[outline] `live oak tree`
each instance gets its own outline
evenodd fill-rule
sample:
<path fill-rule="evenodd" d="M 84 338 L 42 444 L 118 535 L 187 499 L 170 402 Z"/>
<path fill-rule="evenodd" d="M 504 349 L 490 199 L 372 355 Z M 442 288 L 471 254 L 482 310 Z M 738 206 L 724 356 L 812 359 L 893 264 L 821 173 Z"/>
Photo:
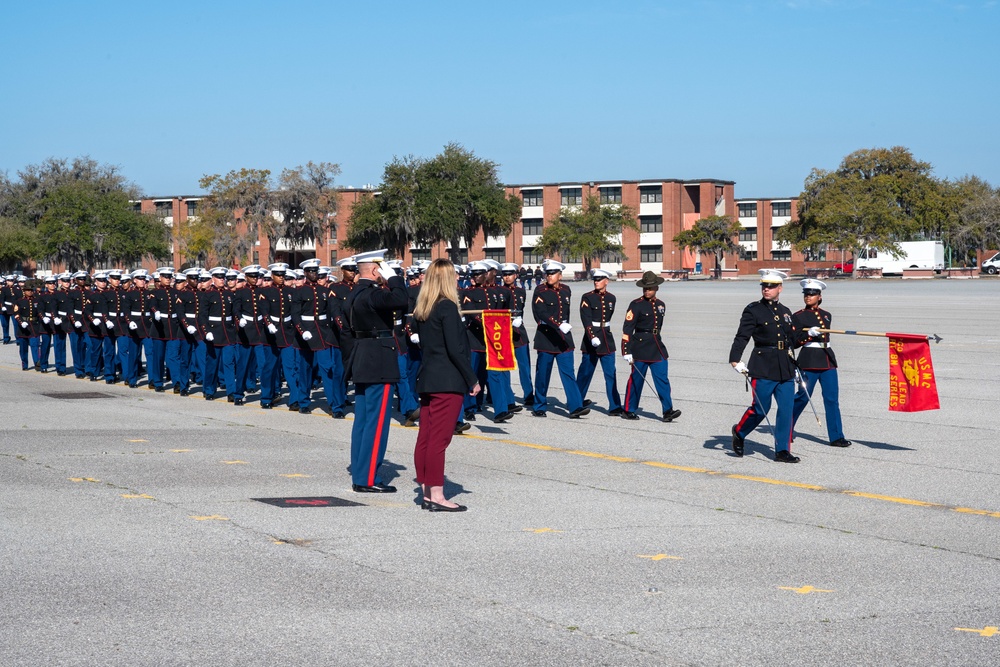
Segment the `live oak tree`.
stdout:
<path fill-rule="evenodd" d="M 269 240 L 269 263 L 273 262 L 275 250 L 280 235 L 281 223 L 273 214 L 274 202 L 269 169 L 243 168 L 231 171 L 224 175 L 205 175 L 199 181 L 200 188 L 208 190 L 208 195 L 202 200 L 199 215 L 200 221 L 212 231 L 212 256 L 225 266 L 245 262 L 262 231 Z"/>
<path fill-rule="evenodd" d="M 594 260 L 612 258 L 620 261 L 628 258 L 619 240 L 623 229 L 639 230 L 634 210 L 629 206 L 613 204 L 601 204 L 599 195 L 591 194 L 585 199 L 582 207 L 563 207 L 549 219 L 534 247 L 535 251 L 547 256 L 558 255 L 563 258 L 581 258 L 586 272 L 590 271 Z"/>
<path fill-rule="evenodd" d="M 339 165 L 327 162 L 310 162 L 305 165 L 283 170 L 278 178 L 278 188 L 275 194 L 275 205 L 280 217 L 275 235 L 285 240 L 293 250 L 314 243 L 317 239 L 328 237 L 331 228 L 335 223 L 338 199 L 334 180 L 341 172 Z"/>
<path fill-rule="evenodd" d="M 724 254 L 736 252 L 743 248 L 734 240 L 742 229 L 740 224 L 729 216 L 715 215 L 697 220 L 691 229 L 685 230 L 674 237 L 673 241 L 679 248 L 693 250 L 703 254 L 710 254 L 715 256 L 715 265 L 714 274 L 717 279 L 721 276 L 721 261 Z"/>
<path fill-rule="evenodd" d="M 33 229 L 22 223 L 10 218 L 0 218 L 0 272 L 8 273 L 21 265 L 27 260 L 39 256 L 39 245 L 37 235 Z"/>
<path fill-rule="evenodd" d="M 798 219 L 776 230 L 774 239 L 790 243 L 799 251 L 806 252 L 827 245 L 858 253 L 865 247 L 899 256 L 899 242 L 922 238 L 939 238 L 947 221 L 947 208 L 941 183 L 932 176 L 930 163 L 916 160 L 906 147 L 861 149 L 845 157 L 835 171 L 828 171 L 814 168 L 805 181 L 804 189 L 799 198 Z"/>
<path fill-rule="evenodd" d="M 970 261 L 975 264 L 976 250 L 1000 248 L 1000 189 L 975 176 L 966 176 L 956 181 L 945 184 L 948 213 L 948 221 L 942 238 L 955 254 L 952 260 L 966 266 Z"/>
<path fill-rule="evenodd" d="M 377 195 L 366 192 L 354 206 L 351 212 L 351 225 L 343 244 L 347 247 L 360 251 L 387 248 L 395 257 L 401 257 L 417 237 L 417 231 L 420 215 L 417 202 L 418 192 L 418 173 L 422 160 L 411 156 L 396 158 L 385 166 L 383 178 Z"/>

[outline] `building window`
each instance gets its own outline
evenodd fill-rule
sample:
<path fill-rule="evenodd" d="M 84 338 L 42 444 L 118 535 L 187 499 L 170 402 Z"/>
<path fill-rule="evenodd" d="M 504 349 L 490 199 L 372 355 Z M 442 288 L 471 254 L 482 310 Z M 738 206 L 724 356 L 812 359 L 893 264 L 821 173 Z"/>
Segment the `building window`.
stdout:
<path fill-rule="evenodd" d="M 621 254 L 611 251 L 603 251 L 598 257 L 599 261 L 603 264 L 604 263 L 619 263 L 623 260 Z"/>
<path fill-rule="evenodd" d="M 459 264 L 467 264 L 469 260 L 468 259 L 468 249 L 463 249 L 453 249 L 449 251 L 449 257 L 453 256 L 457 258 L 453 261 Z"/>
<path fill-rule="evenodd" d="M 772 250 L 771 255 L 771 260 L 782 261 L 791 261 L 791 250 Z"/>
<path fill-rule="evenodd" d="M 502 264 L 506 262 L 506 252 L 505 248 L 487 248 L 485 251 L 485 259 L 490 259 Z"/>
<path fill-rule="evenodd" d="M 417 263 L 415 262 L 423 260 L 426 261 L 431 261 L 431 249 L 415 249 L 411 250 L 411 254 L 412 262 Z"/>
<path fill-rule="evenodd" d="M 521 193 L 523 201 L 523 205 L 527 207 L 530 206 L 543 206 L 543 190 L 523 190 Z"/>
<path fill-rule="evenodd" d="M 662 233 L 663 228 L 662 223 L 662 216 L 639 216 L 640 228 L 640 233 Z"/>
<path fill-rule="evenodd" d="M 198 202 L 190 200 L 186 202 L 187 213 L 186 214 L 188 218 L 197 216 L 197 208 Z"/>
<path fill-rule="evenodd" d="M 825 244 L 824 244 L 814 248 L 808 248 L 804 253 L 804 261 L 826 261 L 826 254 L 827 248 Z"/>
<path fill-rule="evenodd" d="M 738 203 L 738 216 L 742 218 L 743 217 L 757 217 L 757 203 Z"/>
<path fill-rule="evenodd" d="M 533 264 L 540 264 L 544 258 L 541 253 L 537 252 L 533 250 L 526 250 L 522 251 L 522 264 L 528 265 Z"/>
<path fill-rule="evenodd" d="M 771 206 L 772 217 L 791 217 L 791 202 L 773 202 Z"/>
<path fill-rule="evenodd" d="M 640 186 L 639 190 L 640 194 L 640 203 L 662 203 L 662 186 Z"/>
<path fill-rule="evenodd" d="M 741 260 L 750 261 L 757 261 L 757 250 L 740 250 L 739 256 Z"/>
<path fill-rule="evenodd" d="M 259 251 L 254 250 L 252 253 L 252 264 L 258 264 L 259 262 Z"/>
<path fill-rule="evenodd" d="M 337 225 L 331 224 L 329 231 L 329 242 L 334 244 L 337 240 Z"/>
<path fill-rule="evenodd" d="M 329 250 L 329 263 L 328 265 L 332 267 L 336 264 L 338 258 L 337 255 L 337 249 L 334 248 Z"/>
<path fill-rule="evenodd" d="M 640 262 L 662 262 L 662 245 L 658 246 L 639 246 L 640 254 Z"/>
<path fill-rule="evenodd" d="M 599 192 L 600 204 L 622 204 L 622 188 L 618 186 L 614 187 L 600 187 Z"/>
<path fill-rule="evenodd" d="M 162 217 L 171 217 L 173 213 L 172 201 L 161 202 L 155 202 L 155 212 L 157 216 Z"/>
<path fill-rule="evenodd" d="M 522 233 L 526 236 L 530 236 L 541 235 L 543 232 L 543 227 L 544 221 L 540 218 L 536 219 L 522 219 Z"/>
<path fill-rule="evenodd" d="M 757 241 L 757 227 L 748 227 L 743 229 L 739 232 L 738 239 L 740 242 L 747 241 Z"/>
<path fill-rule="evenodd" d="M 582 256 L 578 254 L 565 253 L 561 255 L 562 261 L 566 263 L 582 263 Z"/>
<path fill-rule="evenodd" d="M 582 188 L 565 188 L 560 191 L 561 206 L 582 206 L 583 203 Z"/>
<path fill-rule="evenodd" d="M 139 213 L 143 212 L 142 211 L 142 206 L 141 202 L 134 202 L 132 206 L 134 212 Z"/>

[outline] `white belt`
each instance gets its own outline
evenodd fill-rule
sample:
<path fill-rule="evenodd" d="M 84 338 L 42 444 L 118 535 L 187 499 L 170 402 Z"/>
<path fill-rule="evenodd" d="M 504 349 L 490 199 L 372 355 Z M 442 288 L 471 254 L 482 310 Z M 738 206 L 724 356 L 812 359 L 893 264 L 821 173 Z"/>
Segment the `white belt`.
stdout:
<path fill-rule="evenodd" d="M 291 321 L 291 317 L 290 316 L 286 317 L 283 319 L 277 316 L 270 316 L 270 319 L 275 322 L 287 322 Z"/>
<path fill-rule="evenodd" d="M 185 313 L 185 317 L 187 318 L 194 319 L 196 318 L 196 314 L 194 313 Z"/>
<path fill-rule="evenodd" d="M 142 312 L 138 311 L 130 311 L 130 315 L 135 316 L 142 316 L 143 314 Z"/>
<path fill-rule="evenodd" d="M 609 323 L 606 322 L 592 321 L 592 326 L 597 327 L 608 327 Z"/>
<path fill-rule="evenodd" d="M 111 318 L 112 317 L 117 317 L 118 315 L 118 313 L 107 313 L 106 316 L 107 317 Z"/>
<path fill-rule="evenodd" d="M 73 310 L 74 314 L 83 314 L 83 311 L 81 310 Z"/>
<path fill-rule="evenodd" d="M 221 322 L 223 318 L 219 317 L 209 316 L 207 319 L 210 321 L 217 322 Z"/>
<path fill-rule="evenodd" d="M 325 315 L 321 315 L 317 318 L 313 316 L 301 316 L 302 321 L 313 321 L 316 319 L 323 320 L 327 319 L 327 315 L 323 314 Z"/>
<path fill-rule="evenodd" d="M 68 314 L 66 311 L 57 311 L 59 315 L 63 315 L 64 316 Z"/>
<path fill-rule="evenodd" d="M 394 320 L 394 325 L 398 326 L 401 325 L 402 325 L 403 321 L 400 319 L 396 319 L 398 320 Z"/>
<path fill-rule="evenodd" d="M 178 317 L 176 313 L 172 313 L 168 315 L 170 316 L 168 317 L 174 318 Z"/>
<path fill-rule="evenodd" d="M 829 349 L 829 344 L 818 342 L 808 342 L 802 347 L 815 348 L 822 348 Z"/>
<path fill-rule="evenodd" d="M 263 315 L 259 315 L 255 318 L 258 322 L 259 321 L 263 320 Z"/>

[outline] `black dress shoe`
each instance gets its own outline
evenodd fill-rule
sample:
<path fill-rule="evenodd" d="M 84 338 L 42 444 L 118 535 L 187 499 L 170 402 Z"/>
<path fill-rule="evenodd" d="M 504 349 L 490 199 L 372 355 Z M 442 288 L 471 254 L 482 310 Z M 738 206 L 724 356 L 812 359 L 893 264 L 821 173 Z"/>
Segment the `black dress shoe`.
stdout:
<path fill-rule="evenodd" d="M 475 420 L 476 419 L 474 410 L 466 410 L 464 413 L 464 418 L 465 420 L 470 422 Z"/>
<path fill-rule="evenodd" d="M 672 409 L 663 413 L 662 417 L 662 421 L 667 422 L 671 422 L 677 418 L 682 414 L 680 410 Z"/>
<path fill-rule="evenodd" d="M 638 415 L 634 412 L 623 411 L 621 415 L 622 418 L 628 420 L 637 420 L 639 419 Z"/>
<path fill-rule="evenodd" d="M 189 396 L 191 392 L 187 389 L 180 389 L 179 391 L 179 395 L 184 396 Z"/>
<path fill-rule="evenodd" d="M 744 438 L 738 435 L 737 427 L 735 424 L 732 428 L 732 448 L 736 456 L 740 457 L 744 456 Z"/>
<path fill-rule="evenodd" d="M 529 395 L 525 397 L 524 402 L 523 400 L 524 405 L 528 406 L 534 404 L 534 395 L 533 393 L 529 393 Z"/>
<path fill-rule="evenodd" d="M 345 413 L 341 411 L 334 411 L 331 415 L 333 419 L 341 419 L 339 420 L 345 419 Z"/>
<path fill-rule="evenodd" d="M 214 394 L 209 394 L 204 396 L 205 400 L 210 401 L 214 401 L 216 398 Z"/>
<path fill-rule="evenodd" d="M 234 403 L 235 399 L 234 396 L 229 396 L 228 395 L 227 400 L 229 403 Z"/>
<path fill-rule="evenodd" d="M 509 406 L 508 404 L 507 412 L 513 413 L 517 413 L 522 412 L 524 408 L 521 406 L 514 404 L 510 404 Z"/>
<path fill-rule="evenodd" d="M 301 415 L 302 414 L 308 415 L 312 413 L 312 409 L 311 406 L 306 406 L 304 407 L 300 407 L 298 411 Z"/>
<path fill-rule="evenodd" d="M 242 398 L 237 398 L 233 401 L 234 406 L 242 406 L 245 404 L 245 400 Z"/>
<path fill-rule="evenodd" d="M 471 425 L 466 422 L 462 422 L 455 425 L 454 435 L 459 435 L 471 429 Z"/>
<path fill-rule="evenodd" d="M 788 450 L 783 450 L 776 452 L 775 457 L 775 462 L 794 463 L 798 463 L 800 460 L 800 458 L 791 454 Z"/>
<path fill-rule="evenodd" d="M 155 392 L 158 393 L 162 393 L 165 391 L 164 387 L 160 386 L 162 387 L 155 387 Z"/>
<path fill-rule="evenodd" d="M 273 406 L 269 403 L 262 403 L 259 408 L 266 410 L 271 410 Z"/>
<path fill-rule="evenodd" d="M 175 385 L 172 390 L 174 394 L 179 394 L 181 393 L 181 389 L 179 386 Z"/>
<path fill-rule="evenodd" d="M 593 401 L 589 399 L 584 399 L 582 403 L 583 408 L 584 407 L 588 407 L 592 405 L 593 405 Z"/>
<path fill-rule="evenodd" d="M 622 407 L 618 407 L 609 411 L 608 414 L 611 416 L 616 416 L 621 415 L 624 413 L 624 409 Z"/>
<path fill-rule="evenodd" d="M 540 417 L 544 418 L 548 416 L 547 415 L 546 411 L 538 410 L 533 410 L 531 414 L 535 417 Z"/>
<path fill-rule="evenodd" d="M 129 383 L 129 388 L 137 388 L 137 383 Z"/>
<path fill-rule="evenodd" d="M 92 376 L 90 379 L 91 382 L 97 382 L 101 379 L 95 376 Z M 24 369 L 27 370 L 29 369 Z"/>
<path fill-rule="evenodd" d="M 419 408 L 410 412 L 405 415 L 405 419 L 404 426 L 409 427 L 415 426 L 419 420 L 420 416 L 420 412 Z"/>
<path fill-rule="evenodd" d="M 830 443 L 830 446 L 837 447 L 848 447 L 852 445 L 851 441 L 844 438 L 840 438 Z"/>
<path fill-rule="evenodd" d="M 371 486 L 355 485 L 357 484 L 352 485 L 353 491 L 357 493 L 395 493 L 396 489 L 395 487 L 379 483 Z"/>
<path fill-rule="evenodd" d="M 456 507 L 451 507 L 439 504 L 432 501 L 427 501 L 427 509 L 432 512 L 462 512 L 467 511 L 468 507 L 461 505 L 456 505 Z"/>
<path fill-rule="evenodd" d="M 510 420 L 513 416 L 512 412 L 506 411 L 501 413 L 494 416 L 493 423 L 501 423 Z"/>
<path fill-rule="evenodd" d="M 288 410 L 293 412 L 297 412 L 301 409 L 298 403 L 293 403 L 289 405 L 288 406 Z"/>
<path fill-rule="evenodd" d="M 67 375 L 67 372 L 63 371 L 57 371 L 57 376 L 61 377 Z"/>
<path fill-rule="evenodd" d="M 574 410 L 569 414 L 569 418 L 573 419 L 577 419 L 590 413 L 590 409 L 586 407 L 581 407 Z"/>

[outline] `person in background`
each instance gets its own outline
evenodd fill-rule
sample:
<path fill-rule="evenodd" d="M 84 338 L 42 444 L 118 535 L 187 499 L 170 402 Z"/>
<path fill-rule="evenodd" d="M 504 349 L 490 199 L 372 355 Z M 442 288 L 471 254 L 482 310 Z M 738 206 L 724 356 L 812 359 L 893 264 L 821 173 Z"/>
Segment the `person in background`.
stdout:
<path fill-rule="evenodd" d="M 451 441 L 455 424 L 461 413 L 465 394 L 474 396 L 480 392 L 479 382 L 470 362 L 470 347 L 466 328 L 461 319 L 453 264 L 445 259 L 436 259 L 426 273 L 414 311 L 414 327 L 418 330 L 423 359 L 417 379 L 417 390 L 420 396 L 421 416 L 414 455 L 416 479 L 422 490 L 422 508 L 435 512 L 463 512 L 467 507 L 448 501 L 444 495 L 444 475 L 445 451 Z"/>

